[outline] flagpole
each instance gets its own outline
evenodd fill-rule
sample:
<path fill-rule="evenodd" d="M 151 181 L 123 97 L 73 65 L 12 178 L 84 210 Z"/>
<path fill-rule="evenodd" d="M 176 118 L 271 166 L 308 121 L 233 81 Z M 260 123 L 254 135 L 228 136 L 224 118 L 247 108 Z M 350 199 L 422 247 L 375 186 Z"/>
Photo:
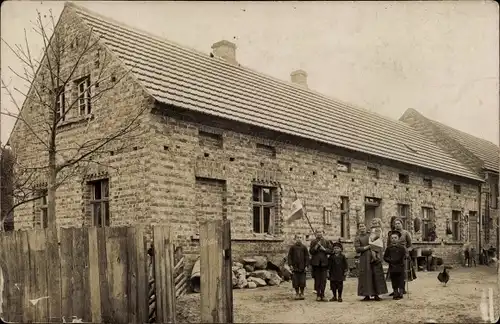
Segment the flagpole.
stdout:
<path fill-rule="evenodd" d="M 313 230 L 312 231 L 314 235 L 316 231 L 314 229 L 307 215 L 307 211 L 305 205 L 306 207 L 306 203 L 305 200 L 303 205 L 304 215 L 306 219 L 307 220 L 311 230 Z M 295 195 L 295 200 L 299 199 L 295 189 L 292 186 L 292 189 Z"/>

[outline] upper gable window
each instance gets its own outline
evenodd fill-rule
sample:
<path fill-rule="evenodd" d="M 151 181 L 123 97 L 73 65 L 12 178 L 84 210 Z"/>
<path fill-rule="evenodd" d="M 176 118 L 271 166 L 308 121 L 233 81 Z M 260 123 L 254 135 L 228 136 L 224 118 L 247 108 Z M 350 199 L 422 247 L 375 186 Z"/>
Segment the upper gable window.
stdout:
<path fill-rule="evenodd" d="M 87 77 L 77 81 L 78 87 L 78 107 L 79 115 L 82 116 L 86 115 L 91 114 L 92 110 L 91 109 L 91 98 L 90 83 L 90 79 L 91 78 Z"/>

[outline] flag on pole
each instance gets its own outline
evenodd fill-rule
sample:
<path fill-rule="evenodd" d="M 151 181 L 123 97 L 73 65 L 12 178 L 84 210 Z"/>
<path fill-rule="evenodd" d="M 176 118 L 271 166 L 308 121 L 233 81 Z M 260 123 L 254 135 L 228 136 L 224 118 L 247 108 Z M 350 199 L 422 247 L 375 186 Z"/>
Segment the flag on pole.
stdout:
<path fill-rule="evenodd" d="M 298 199 L 292 203 L 292 205 L 291 212 L 286 221 L 287 224 L 290 224 L 295 221 L 304 217 L 305 213 L 303 206 L 300 200 Z"/>

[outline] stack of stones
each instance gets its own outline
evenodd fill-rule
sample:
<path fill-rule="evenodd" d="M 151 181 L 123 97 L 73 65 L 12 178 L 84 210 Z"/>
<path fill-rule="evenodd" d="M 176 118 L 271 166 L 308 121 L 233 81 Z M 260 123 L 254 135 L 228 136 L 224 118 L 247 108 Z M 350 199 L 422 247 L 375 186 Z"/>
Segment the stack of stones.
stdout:
<path fill-rule="evenodd" d="M 291 276 L 290 269 L 285 265 L 283 261 L 279 262 L 274 262 L 270 261 L 264 256 L 256 256 L 249 258 L 244 258 L 239 262 L 234 262 L 232 268 L 233 272 L 233 276 L 232 280 L 233 288 L 238 289 L 248 288 L 251 289 L 266 286 L 277 286 L 284 280 L 289 280 Z"/>

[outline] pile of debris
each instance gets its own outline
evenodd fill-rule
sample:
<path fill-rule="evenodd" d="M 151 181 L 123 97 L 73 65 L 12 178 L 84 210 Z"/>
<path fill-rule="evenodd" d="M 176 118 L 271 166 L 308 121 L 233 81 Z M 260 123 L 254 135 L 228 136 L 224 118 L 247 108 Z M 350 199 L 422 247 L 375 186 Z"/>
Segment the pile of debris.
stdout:
<path fill-rule="evenodd" d="M 278 262 L 269 261 L 265 256 L 255 256 L 251 258 L 244 258 L 239 262 L 234 262 L 232 268 L 233 276 L 232 280 L 233 288 L 239 289 L 248 288 L 255 288 L 265 286 L 277 286 L 284 280 L 290 280 L 291 274 L 289 267 L 285 263 L 283 259 Z"/>

